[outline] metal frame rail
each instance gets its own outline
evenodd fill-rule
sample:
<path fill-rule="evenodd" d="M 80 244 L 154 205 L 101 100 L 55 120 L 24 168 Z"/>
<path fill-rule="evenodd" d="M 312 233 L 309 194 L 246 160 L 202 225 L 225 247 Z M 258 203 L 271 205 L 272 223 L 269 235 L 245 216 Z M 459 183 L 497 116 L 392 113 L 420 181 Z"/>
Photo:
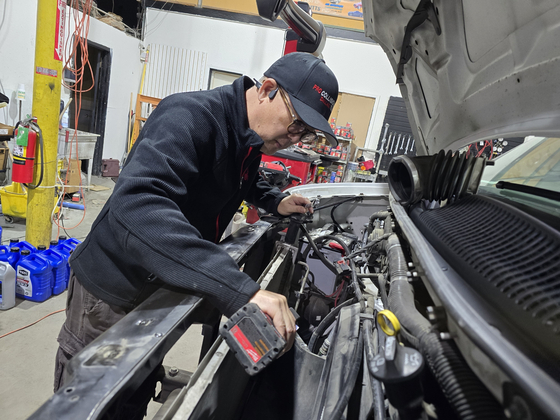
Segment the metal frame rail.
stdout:
<path fill-rule="evenodd" d="M 130 313 L 79 353 L 68 363 L 65 385 L 39 408 L 29 419 L 54 419 L 58 420 L 93 419 L 100 419 L 113 404 L 132 395 L 162 361 L 167 352 L 193 323 L 204 323 L 215 311 L 202 297 L 180 293 L 162 288 L 155 293 Z M 260 221 L 252 225 L 244 227 L 219 244 L 239 265 L 270 227 L 269 223 Z"/>

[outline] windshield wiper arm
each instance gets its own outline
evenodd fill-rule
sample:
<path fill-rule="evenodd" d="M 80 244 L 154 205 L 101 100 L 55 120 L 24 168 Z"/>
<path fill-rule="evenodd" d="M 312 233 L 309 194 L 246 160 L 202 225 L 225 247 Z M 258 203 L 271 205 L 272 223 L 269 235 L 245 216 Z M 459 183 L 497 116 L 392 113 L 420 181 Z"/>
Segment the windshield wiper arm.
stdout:
<path fill-rule="evenodd" d="M 500 181 L 496 183 L 496 188 L 501 189 L 506 189 L 526 193 L 543 197 L 557 201 L 560 201 L 560 192 L 553 191 L 537 187 L 526 185 L 509 182 L 504 181 Z"/>

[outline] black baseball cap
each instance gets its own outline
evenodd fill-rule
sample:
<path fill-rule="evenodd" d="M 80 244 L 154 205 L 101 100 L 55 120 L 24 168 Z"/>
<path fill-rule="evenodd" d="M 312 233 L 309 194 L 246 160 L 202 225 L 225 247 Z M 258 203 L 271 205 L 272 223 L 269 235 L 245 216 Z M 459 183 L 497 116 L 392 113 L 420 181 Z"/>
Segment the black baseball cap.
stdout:
<path fill-rule="evenodd" d="M 263 74 L 267 77 L 274 79 L 289 95 L 292 105 L 303 122 L 309 126 L 324 133 L 332 146 L 337 146 L 338 142 L 328 122 L 331 113 L 338 96 L 338 83 L 334 74 L 327 66 L 323 60 L 308 53 L 295 52 L 285 55 L 278 60 Z"/>

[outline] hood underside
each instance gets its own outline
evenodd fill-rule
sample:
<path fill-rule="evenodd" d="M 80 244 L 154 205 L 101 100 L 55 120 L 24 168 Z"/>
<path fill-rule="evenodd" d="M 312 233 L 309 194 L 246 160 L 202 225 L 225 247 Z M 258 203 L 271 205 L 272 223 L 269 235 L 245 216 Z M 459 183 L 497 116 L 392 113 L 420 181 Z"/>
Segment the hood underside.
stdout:
<path fill-rule="evenodd" d="M 556 0 L 436 0 L 363 0 L 365 34 L 383 47 L 393 67 L 406 103 L 411 126 L 416 135 L 418 154 L 432 154 L 441 149 L 455 149 L 478 140 L 531 135 L 558 137 L 560 132 L 560 3 Z"/>

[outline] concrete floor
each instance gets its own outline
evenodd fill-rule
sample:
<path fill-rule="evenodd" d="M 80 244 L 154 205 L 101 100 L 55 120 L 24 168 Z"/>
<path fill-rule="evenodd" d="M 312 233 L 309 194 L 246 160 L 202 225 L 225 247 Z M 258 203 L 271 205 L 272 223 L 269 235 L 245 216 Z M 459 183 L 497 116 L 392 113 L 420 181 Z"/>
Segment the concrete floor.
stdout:
<path fill-rule="evenodd" d="M 0 418 L 8 420 L 19 420 L 26 419 L 52 395 L 54 366 L 54 359 L 58 345 L 55 340 L 65 318 L 64 311 L 54 314 L 29 327 L 6 336 L 4 335 L 19 328 L 26 326 L 58 310 L 66 308 L 66 292 L 40 303 L 20 299 L 16 299 L 16 307 L 0 313 Z M 108 188 L 101 191 L 86 191 L 86 214 L 81 224 L 82 210 L 64 209 L 66 232 L 53 224 L 53 238 L 64 235 L 82 240 L 86 237 L 95 219 L 112 192 L 115 183 L 109 178 L 92 177 L 92 185 Z M 191 327 L 166 356 L 164 364 L 192 371 L 196 368 L 202 339 L 200 326 Z M 21 219 L 9 224 L 0 215 L 0 224 L 2 228 L 2 243 L 6 244 L 13 237 L 25 239 L 25 220 Z M 152 418 L 159 408 L 159 404 L 153 402 L 148 409 L 147 419 Z"/>

